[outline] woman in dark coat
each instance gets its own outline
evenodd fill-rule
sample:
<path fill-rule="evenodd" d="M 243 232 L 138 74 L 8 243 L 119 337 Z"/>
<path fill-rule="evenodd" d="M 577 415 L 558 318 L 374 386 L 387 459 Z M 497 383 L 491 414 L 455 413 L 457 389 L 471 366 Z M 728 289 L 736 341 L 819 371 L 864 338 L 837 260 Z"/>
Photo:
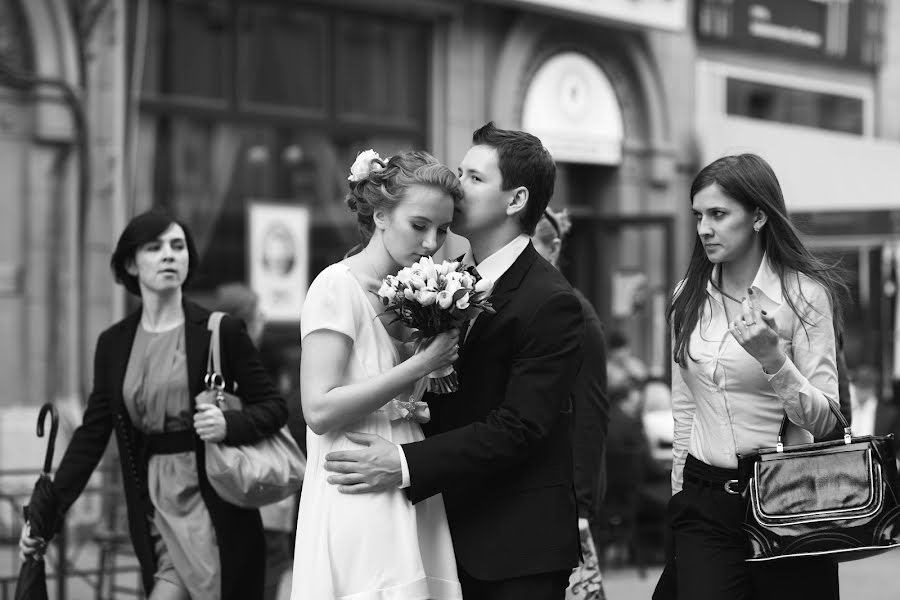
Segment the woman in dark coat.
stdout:
<path fill-rule="evenodd" d="M 226 316 L 221 323 L 222 368 L 227 390 L 237 389 L 245 408 L 240 411 L 224 410 L 211 405 L 197 406 L 193 398 L 203 390 L 209 350 L 208 310 L 184 299 L 181 290 L 197 268 L 198 257 L 187 227 L 162 213 L 148 212 L 133 218 L 121 236 L 110 263 L 118 281 L 142 300 L 142 307 L 101 334 L 96 347 L 93 390 L 81 425 L 76 431 L 56 473 L 54 484 L 64 512 L 77 499 L 101 458 L 111 433 L 115 430 L 123 476 L 131 536 L 149 599 L 261 599 L 264 585 L 264 541 L 259 512 L 234 506 L 221 499 L 211 487 L 205 472 L 205 442 L 251 444 L 279 430 L 287 420 L 287 407 L 271 382 L 241 321 Z M 29 554 L 38 543 L 23 532 L 22 551 Z"/>

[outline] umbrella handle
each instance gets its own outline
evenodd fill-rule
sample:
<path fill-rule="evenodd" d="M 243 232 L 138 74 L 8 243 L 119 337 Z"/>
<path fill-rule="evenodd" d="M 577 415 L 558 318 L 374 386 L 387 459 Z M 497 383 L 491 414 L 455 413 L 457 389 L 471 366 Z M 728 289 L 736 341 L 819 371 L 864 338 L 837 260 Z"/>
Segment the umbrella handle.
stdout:
<path fill-rule="evenodd" d="M 52 464 L 59 419 L 56 407 L 50 403 L 46 403 L 41 407 L 38 419 L 36 431 L 38 437 L 43 437 L 44 433 L 44 425 L 48 411 L 51 416 L 51 426 L 45 459 L 43 472 L 48 475 L 52 468 Z"/>

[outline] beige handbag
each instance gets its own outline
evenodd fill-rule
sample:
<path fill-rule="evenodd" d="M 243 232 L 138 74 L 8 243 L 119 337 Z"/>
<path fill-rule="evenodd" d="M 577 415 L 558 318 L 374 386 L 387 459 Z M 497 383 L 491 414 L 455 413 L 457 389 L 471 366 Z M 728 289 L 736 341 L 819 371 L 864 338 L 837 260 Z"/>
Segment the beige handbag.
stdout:
<path fill-rule="evenodd" d="M 300 490 L 305 472 L 306 458 L 285 426 L 272 435 L 254 444 L 234 446 L 223 443 L 206 442 L 205 465 L 208 478 L 212 486 L 221 498 L 232 504 L 246 508 L 256 508 L 276 502 L 295 494 Z M 241 399 L 224 391 L 224 379 L 221 374 L 220 322 L 225 313 L 213 311 L 209 318 L 208 327 L 211 332 L 208 373 L 205 379 L 207 390 L 198 395 L 196 400 L 198 404 L 215 403 L 222 410 L 243 410 Z"/>

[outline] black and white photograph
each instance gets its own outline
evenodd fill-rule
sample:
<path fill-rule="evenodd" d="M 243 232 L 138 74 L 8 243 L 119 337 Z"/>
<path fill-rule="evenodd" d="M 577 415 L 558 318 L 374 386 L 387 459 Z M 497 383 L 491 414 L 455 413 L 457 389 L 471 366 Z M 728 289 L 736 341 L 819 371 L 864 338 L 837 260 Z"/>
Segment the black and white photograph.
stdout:
<path fill-rule="evenodd" d="M 897 600 L 900 529 L 900 0 L 0 0 L 0 337 L 0 600 Z"/>

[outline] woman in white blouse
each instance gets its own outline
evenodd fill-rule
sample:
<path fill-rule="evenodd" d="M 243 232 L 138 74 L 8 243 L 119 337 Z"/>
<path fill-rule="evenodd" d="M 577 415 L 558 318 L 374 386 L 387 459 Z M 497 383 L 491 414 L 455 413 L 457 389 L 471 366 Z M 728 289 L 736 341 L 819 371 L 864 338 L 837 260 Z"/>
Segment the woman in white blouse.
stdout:
<path fill-rule="evenodd" d="M 686 275 L 676 290 L 667 314 L 673 331 L 672 405 L 675 423 L 672 481 L 673 495 L 669 507 L 676 559 L 663 578 L 675 576 L 678 599 L 700 600 L 806 598 L 838 598 L 837 566 L 809 558 L 756 566 L 746 562 L 748 543 L 741 526 L 745 508 L 741 496 L 727 484 L 736 477 L 737 455 L 773 445 L 784 413 L 790 421 L 787 443 L 808 442 L 831 431 L 837 423 L 828 406 L 839 397 L 835 353 L 835 326 L 841 323 L 836 295 L 844 284 L 804 247 L 787 214 L 781 189 L 771 166 L 754 154 L 723 157 L 704 168 L 692 182 L 691 197 L 698 235 Z M 661 584 L 655 597 L 662 597 Z"/>

